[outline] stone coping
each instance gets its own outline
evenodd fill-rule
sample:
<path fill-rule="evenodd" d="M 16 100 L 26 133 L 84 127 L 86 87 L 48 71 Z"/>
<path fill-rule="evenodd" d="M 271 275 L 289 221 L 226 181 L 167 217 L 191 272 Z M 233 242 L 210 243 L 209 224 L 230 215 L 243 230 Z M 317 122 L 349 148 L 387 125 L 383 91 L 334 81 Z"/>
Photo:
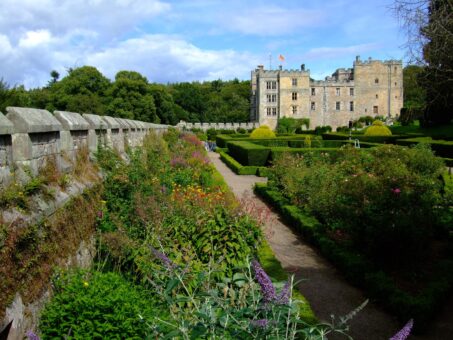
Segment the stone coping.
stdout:
<path fill-rule="evenodd" d="M 49 132 L 58 131 L 62 130 L 62 125 L 49 111 L 40 109 L 29 108 L 11 107 L 6 107 L 7 113 L 6 117 L 13 123 L 16 133 L 44 133 Z"/>
<path fill-rule="evenodd" d="M 108 127 L 107 123 L 103 120 L 101 116 L 96 115 L 92 114 L 83 114 L 83 118 L 85 118 L 88 122 L 90 124 L 90 128 L 93 129 L 102 130 L 106 130 Z"/>
<path fill-rule="evenodd" d="M 54 116 L 59 120 L 63 127 L 63 130 L 73 131 L 76 130 L 87 130 L 90 128 L 90 124 L 78 113 L 65 111 L 54 111 Z"/>
<path fill-rule="evenodd" d="M 119 123 L 115 118 L 108 116 L 102 116 L 101 118 L 105 121 L 110 129 L 119 129 L 121 127 Z"/>
<path fill-rule="evenodd" d="M 14 126 L 0 111 L 0 135 L 9 135 L 14 133 Z"/>
<path fill-rule="evenodd" d="M 125 121 L 129 124 L 132 129 L 140 129 L 141 127 L 136 124 L 136 121 L 129 119 L 125 119 Z"/>
<path fill-rule="evenodd" d="M 114 118 L 118 123 L 120 127 L 124 130 L 126 129 L 128 130 L 130 129 L 130 125 L 129 124 L 125 119 L 117 117 L 114 117 Z"/>

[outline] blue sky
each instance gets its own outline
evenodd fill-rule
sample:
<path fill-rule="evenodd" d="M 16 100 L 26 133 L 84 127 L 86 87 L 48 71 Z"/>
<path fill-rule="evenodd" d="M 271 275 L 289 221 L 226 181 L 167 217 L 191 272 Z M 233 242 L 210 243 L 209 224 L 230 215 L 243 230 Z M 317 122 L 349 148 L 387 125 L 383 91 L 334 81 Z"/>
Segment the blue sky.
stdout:
<path fill-rule="evenodd" d="M 56 69 L 63 77 L 67 68 L 88 65 L 95 66 L 112 80 L 119 70 L 135 70 L 146 76 L 149 81 L 160 83 L 220 79 L 249 79 L 251 70 L 259 64 L 269 67 L 269 54 L 274 68 L 279 64 L 278 57 L 281 53 L 285 58 L 283 68 L 298 68 L 304 63 L 314 79 L 322 79 L 340 67 L 351 67 L 356 54 L 363 59 L 404 59 L 404 51 L 401 47 L 405 39 L 399 28 L 398 22 L 389 9 L 392 1 L 365 0 L 361 1 L 327 0 L 246 1 L 190 0 L 1 0 L 0 5 L 0 77 L 11 85 L 23 84 L 28 88 L 46 85 L 51 70 Z"/>

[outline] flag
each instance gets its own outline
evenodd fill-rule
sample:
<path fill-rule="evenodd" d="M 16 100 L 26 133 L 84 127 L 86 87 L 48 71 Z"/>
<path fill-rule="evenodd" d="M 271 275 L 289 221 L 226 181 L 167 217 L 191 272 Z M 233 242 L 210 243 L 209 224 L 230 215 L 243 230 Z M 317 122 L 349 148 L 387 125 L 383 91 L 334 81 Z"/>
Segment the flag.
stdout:
<path fill-rule="evenodd" d="M 279 60 L 283 62 L 284 60 L 285 62 L 285 59 L 283 55 L 281 53 L 279 56 Z"/>

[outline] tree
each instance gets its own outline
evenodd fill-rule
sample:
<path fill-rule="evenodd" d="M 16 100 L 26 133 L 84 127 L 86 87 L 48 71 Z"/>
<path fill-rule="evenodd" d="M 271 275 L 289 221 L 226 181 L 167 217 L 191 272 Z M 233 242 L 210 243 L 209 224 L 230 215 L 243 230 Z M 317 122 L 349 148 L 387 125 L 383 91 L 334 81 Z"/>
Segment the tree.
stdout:
<path fill-rule="evenodd" d="M 53 70 L 50 72 L 51 80 L 49 82 L 49 86 L 50 86 L 58 81 L 58 80 L 60 76 L 59 72 L 55 71 L 57 70 Z"/>
<path fill-rule="evenodd" d="M 82 67 L 68 70 L 68 75 L 58 82 L 54 83 L 50 86 L 51 94 L 51 105 L 57 109 L 77 112 L 82 113 L 90 113 L 104 115 L 106 108 L 106 93 L 110 86 L 110 81 L 100 72 L 95 67 L 89 66 Z"/>
<path fill-rule="evenodd" d="M 421 86 L 420 82 L 425 72 L 424 67 L 415 65 L 408 65 L 403 69 L 404 103 L 404 107 L 411 109 L 415 108 L 420 109 L 424 108 L 426 104 L 426 93 L 425 89 Z"/>
<path fill-rule="evenodd" d="M 119 71 L 115 77 L 115 81 L 107 92 L 107 96 L 110 98 L 106 113 L 112 116 L 140 120 L 148 122 L 160 122 L 156 114 L 156 108 L 147 79 L 139 73 L 134 71 Z"/>
<path fill-rule="evenodd" d="M 28 93 L 25 89 L 23 85 L 17 86 L 10 88 L 9 84 L 2 79 L 1 77 L 0 82 L 0 112 L 6 114 L 6 107 L 11 106 L 16 106 L 29 107 L 31 102 L 30 97 Z"/>
<path fill-rule="evenodd" d="M 426 93 L 425 124 L 440 124 L 449 123 L 453 117 L 453 52 L 453 0 L 395 0 L 393 8 L 398 17 L 402 20 L 402 27 L 406 31 L 407 39 L 406 47 L 410 61 L 416 64 L 425 66 L 423 74 L 420 75 L 419 80 Z"/>

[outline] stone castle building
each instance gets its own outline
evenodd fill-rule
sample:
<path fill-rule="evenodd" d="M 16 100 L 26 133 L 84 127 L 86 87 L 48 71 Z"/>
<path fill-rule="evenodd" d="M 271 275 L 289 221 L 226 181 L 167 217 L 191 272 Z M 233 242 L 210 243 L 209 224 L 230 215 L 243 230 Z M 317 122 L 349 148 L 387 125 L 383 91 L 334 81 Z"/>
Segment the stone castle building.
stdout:
<path fill-rule="evenodd" d="M 305 70 L 305 65 L 302 65 L 300 70 L 283 70 L 281 66 L 278 70 L 265 70 L 261 64 L 251 74 L 251 108 L 250 121 L 267 125 L 272 128 L 276 128 L 278 117 L 310 118 L 310 128 L 329 125 L 333 128 L 348 125 L 349 121 L 355 120 L 362 116 L 378 116 L 393 117 L 398 116 L 403 105 L 403 82 L 402 61 L 396 60 L 381 61 L 369 59 L 363 62 L 358 55 L 351 68 L 345 69 L 338 69 L 330 76 L 321 81 L 310 79 L 310 70 Z"/>

